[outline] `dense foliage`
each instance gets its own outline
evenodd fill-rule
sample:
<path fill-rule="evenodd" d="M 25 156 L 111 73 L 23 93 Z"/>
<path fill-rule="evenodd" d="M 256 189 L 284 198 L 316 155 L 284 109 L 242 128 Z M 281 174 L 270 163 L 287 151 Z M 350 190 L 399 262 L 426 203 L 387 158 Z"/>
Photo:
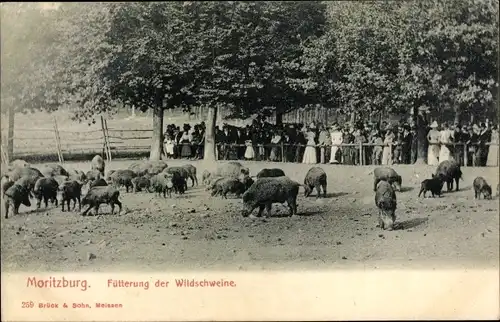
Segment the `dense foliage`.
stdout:
<path fill-rule="evenodd" d="M 276 2 L 268 1 L 92 3 L 62 3 L 58 10 L 41 10 L 36 4 L 2 3 L 2 111 L 9 105 L 21 111 L 30 108 L 54 109 L 60 106 L 76 106 L 75 119 L 91 119 L 100 112 L 116 110 L 117 106 L 134 106 L 142 110 L 153 109 L 160 118 L 164 108 L 199 106 L 214 108 L 221 106 L 230 107 L 234 115 L 243 117 L 258 112 L 275 111 L 279 114 L 315 103 L 347 113 L 369 114 L 384 111 L 401 112 L 421 108 L 455 110 L 458 120 L 464 112 L 473 112 L 479 115 L 495 106 L 498 84 L 498 2 L 494 0 L 427 0 L 420 1 L 332 2 L 306 1 Z"/>

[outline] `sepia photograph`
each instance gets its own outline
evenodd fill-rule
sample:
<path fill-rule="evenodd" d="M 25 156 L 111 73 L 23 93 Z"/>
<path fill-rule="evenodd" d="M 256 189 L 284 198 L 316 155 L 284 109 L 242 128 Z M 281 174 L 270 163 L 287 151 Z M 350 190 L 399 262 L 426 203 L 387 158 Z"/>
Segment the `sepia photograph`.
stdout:
<path fill-rule="evenodd" d="M 86 292 L 92 281 L 60 275 L 65 273 L 230 271 L 235 272 L 343 272 L 387 270 L 499 270 L 499 216 L 499 2 L 494 0 L 379 1 L 224 1 L 106 2 L 3 2 L 1 10 L 1 274 L 26 274 L 19 289 L 68 287 Z M 100 284 L 107 290 L 131 287 L 144 291 L 156 287 L 213 287 L 236 288 L 242 284 L 221 274 L 206 280 L 177 275 L 170 278 L 123 280 L 109 273 Z M 46 308 L 34 301 L 35 308 Z"/>

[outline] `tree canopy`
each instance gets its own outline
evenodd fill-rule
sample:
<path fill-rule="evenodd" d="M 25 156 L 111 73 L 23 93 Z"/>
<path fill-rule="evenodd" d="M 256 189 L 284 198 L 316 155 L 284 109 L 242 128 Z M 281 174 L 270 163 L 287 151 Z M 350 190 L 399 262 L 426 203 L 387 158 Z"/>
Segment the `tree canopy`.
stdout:
<path fill-rule="evenodd" d="M 41 10 L 37 3 L 2 3 L 2 111 L 9 105 L 20 111 L 35 108 L 52 110 L 61 106 L 72 106 L 77 120 L 91 119 L 100 112 L 112 112 L 121 106 L 133 106 L 142 110 L 155 109 L 159 119 L 164 108 L 200 106 L 208 108 L 229 107 L 234 116 L 244 117 L 254 113 L 274 111 L 279 115 L 294 109 L 316 104 L 347 113 L 369 114 L 382 111 L 403 112 L 420 108 L 455 111 L 458 119 L 463 112 L 481 113 L 494 106 L 498 85 L 498 2 L 494 0 L 428 0 L 422 1 L 331 2 L 309 1 L 276 2 L 269 1 L 89 3 L 62 3 L 57 10 Z"/>

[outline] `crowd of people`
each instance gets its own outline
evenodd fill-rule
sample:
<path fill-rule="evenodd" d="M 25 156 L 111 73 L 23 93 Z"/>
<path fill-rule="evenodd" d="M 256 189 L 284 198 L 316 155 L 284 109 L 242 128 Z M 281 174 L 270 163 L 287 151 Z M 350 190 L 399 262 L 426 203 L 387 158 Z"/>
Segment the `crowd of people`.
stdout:
<path fill-rule="evenodd" d="M 323 124 L 289 124 L 277 126 L 257 118 L 251 125 L 240 127 L 224 124 L 221 129 L 217 125 L 215 136 L 217 149 L 216 151 L 218 160 L 245 160 L 294 162 L 311 164 L 324 163 L 355 165 L 376 165 L 413 164 L 417 158 L 417 130 L 414 124 L 403 122 L 394 125 L 384 121 L 378 123 L 362 122 L 341 124 L 336 123 L 329 127 Z M 427 134 L 427 164 L 436 165 L 445 160 L 456 159 L 461 165 L 474 166 L 498 166 L 498 127 L 487 122 L 473 125 L 468 123 L 464 125 L 443 123 L 439 125 L 435 120 L 429 125 Z M 188 123 L 181 128 L 173 124 L 168 125 L 164 134 L 164 153 L 167 158 L 203 159 L 206 124 L 202 122 L 191 127 Z M 362 143 L 363 149 L 359 148 Z"/>

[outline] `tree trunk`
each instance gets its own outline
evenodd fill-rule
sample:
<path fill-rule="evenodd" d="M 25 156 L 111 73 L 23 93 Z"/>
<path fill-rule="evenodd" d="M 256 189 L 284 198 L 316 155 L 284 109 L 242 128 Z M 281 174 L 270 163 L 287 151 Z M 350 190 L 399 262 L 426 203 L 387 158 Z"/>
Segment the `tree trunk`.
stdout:
<path fill-rule="evenodd" d="M 460 124 L 461 122 L 462 116 L 462 112 L 460 108 L 460 107 L 456 108 L 455 110 L 454 123 L 456 124 Z"/>
<path fill-rule="evenodd" d="M 161 160 L 161 157 L 163 149 L 162 145 L 163 125 L 164 111 L 162 106 L 157 106 L 153 110 L 153 131 L 151 148 L 150 153 L 150 160 L 157 161 Z"/>
<path fill-rule="evenodd" d="M 133 119 L 136 115 L 135 110 L 135 106 L 133 105 L 132 104 L 131 116 Z"/>
<path fill-rule="evenodd" d="M 354 126 L 356 119 L 356 112 L 352 112 L 350 118 L 350 122 L 351 126 Z"/>
<path fill-rule="evenodd" d="M 205 135 L 204 158 L 204 162 L 216 162 L 215 147 L 215 131 L 217 115 L 217 107 L 209 107 L 208 110 L 207 121 Z"/>
<path fill-rule="evenodd" d="M 415 164 L 426 164 L 427 154 L 427 146 L 426 142 L 427 130 L 427 123 L 423 116 L 418 114 L 418 108 L 414 107 L 413 116 L 417 131 L 417 159 Z"/>
<path fill-rule="evenodd" d="M 7 111 L 8 115 L 8 125 L 7 146 L 7 162 L 9 162 L 13 160 L 14 132 L 14 115 L 15 117 L 14 105 L 11 104 L 8 109 Z"/>
<path fill-rule="evenodd" d="M 277 126 L 282 126 L 283 122 L 283 114 L 281 113 L 276 112 L 275 117 L 275 122 Z"/>

